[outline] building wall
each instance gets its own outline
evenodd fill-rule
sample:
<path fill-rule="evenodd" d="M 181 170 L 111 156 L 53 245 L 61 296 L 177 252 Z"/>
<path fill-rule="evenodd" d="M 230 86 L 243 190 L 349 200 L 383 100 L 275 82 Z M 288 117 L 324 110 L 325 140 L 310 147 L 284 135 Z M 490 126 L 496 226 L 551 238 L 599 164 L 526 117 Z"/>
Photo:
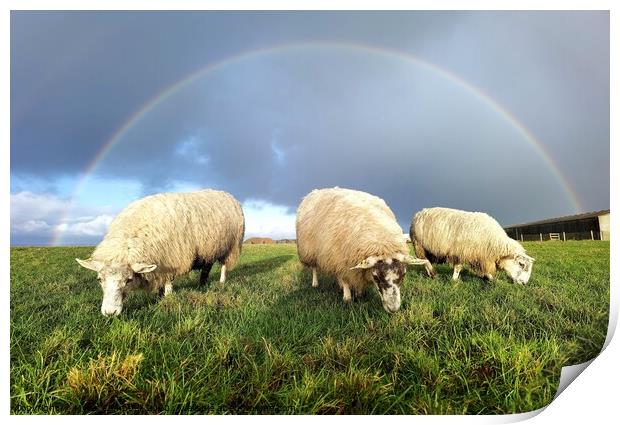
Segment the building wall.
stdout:
<path fill-rule="evenodd" d="M 599 222 L 599 226 L 601 234 L 601 240 L 605 240 L 609 241 L 610 239 L 610 214 L 608 213 L 609 214 L 605 214 L 598 217 Z"/>
<path fill-rule="evenodd" d="M 550 233 L 555 233 L 559 234 L 560 239 L 573 240 L 610 240 L 610 213 L 598 216 L 580 219 L 519 226 L 506 229 L 508 236 L 516 240 L 531 241 L 547 240 L 550 240 Z"/>

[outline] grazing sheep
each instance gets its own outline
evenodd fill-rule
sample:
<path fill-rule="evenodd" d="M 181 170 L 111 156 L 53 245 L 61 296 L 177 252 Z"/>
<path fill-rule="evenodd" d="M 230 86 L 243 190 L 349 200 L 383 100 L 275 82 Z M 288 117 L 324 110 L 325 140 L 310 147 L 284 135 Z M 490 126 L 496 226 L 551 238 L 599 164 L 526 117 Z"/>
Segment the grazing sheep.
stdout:
<path fill-rule="evenodd" d="M 244 216 L 239 202 L 226 192 L 211 190 L 203 190 L 190 193 L 165 193 L 149 196 L 134 202 L 124 209 L 112 222 L 105 237 L 88 260 L 75 259 L 84 267 L 96 271 L 103 290 L 102 314 L 107 316 L 121 314 L 123 300 L 129 291 L 138 288 L 162 292 L 166 295 L 171 292 L 173 279 L 194 269 L 201 269 L 200 284 L 206 283 L 212 264 L 217 261 L 222 264 L 220 282 L 225 282 L 227 269 L 232 269 L 239 258 L 244 234 Z"/>
<path fill-rule="evenodd" d="M 382 199 L 364 192 L 338 188 L 314 190 L 303 199 L 297 211 L 296 225 L 298 253 L 301 263 L 312 269 L 312 287 L 318 287 L 317 270 L 335 276 L 343 291 L 343 301 L 348 304 L 351 300 L 351 290 L 357 295 L 361 295 L 373 282 L 379 291 L 384 309 L 391 314 L 400 308 L 400 287 L 406 271 L 405 264 L 424 264 L 428 262 L 410 256 L 401 229 L 393 213 Z"/>
<path fill-rule="evenodd" d="M 516 241 L 510 238 L 496 220 L 485 213 L 464 211 L 447 208 L 426 208 L 414 215 L 410 229 L 410 235 L 417 256 L 431 261 L 426 265 L 426 270 L 430 277 L 436 275 L 431 263 L 447 262 L 454 267 L 453 280 L 457 280 L 464 264 L 469 265 L 476 275 L 492 280 L 496 273 L 497 268 L 505 270 L 512 280 L 520 284 L 526 284 L 530 277 L 534 259 L 526 254 L 524 248 Z"/>

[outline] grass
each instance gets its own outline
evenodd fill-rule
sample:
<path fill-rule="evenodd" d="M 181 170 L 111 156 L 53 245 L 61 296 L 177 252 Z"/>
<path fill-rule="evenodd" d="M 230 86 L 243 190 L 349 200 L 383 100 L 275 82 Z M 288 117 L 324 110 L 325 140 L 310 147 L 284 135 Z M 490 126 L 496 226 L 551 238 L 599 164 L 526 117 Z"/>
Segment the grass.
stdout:
<path fill-rule="evenodd" d="M 420 269 L 409 269 L 403 290 L 401 310 L 392 316 L 384 312 L 375 289 L 346 307 L 334 279 L 322 275 L 319 289 L 311 288 L 311 274 L 298 263 L 295 245 L 245 245 L 240 262 L 225 284 L 218 283 L 219 267 L 214 267 L 207 286 L 199 287 L 197 271 L 177 280 L 174 294 L 163 299 L 140 291 L 130 295 L 119 318 L 104 318 L 100 313 L 101 293 L 93 273 L 78 266 L 74 257 L 87 258 L 92 247 L 50 248 L 11 248 L 11 299 L 10 356 L 11 414 L 83 414 L 87 413 L 200 414 L 261 413 L 288 414 L 495 414 L 531 411 L 550 404 L 557 387 L 562 366 L 586 361 L 598 355 L 606 336 L 609 307 L 609 242 L 577 242 L 525 243 L 527 251 L 536 258 L 533 275 L 527 287 L 511 284 L 504 273 L 489 284 L 464 271 L 461 283 L 452 283 L 449 267 L 439 266 L 437 279 L 426 278 Z"/>

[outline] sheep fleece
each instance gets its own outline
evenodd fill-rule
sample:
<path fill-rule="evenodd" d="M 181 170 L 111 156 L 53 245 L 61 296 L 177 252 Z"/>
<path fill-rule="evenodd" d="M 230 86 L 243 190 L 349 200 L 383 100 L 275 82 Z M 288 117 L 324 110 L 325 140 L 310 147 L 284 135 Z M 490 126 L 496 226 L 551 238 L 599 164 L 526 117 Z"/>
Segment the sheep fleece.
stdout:
<path fill-rule="evenodd" d="M 233 268 L 240 255 L 244 233 L 244 216 L 239 202 L 227 192 L 212 190 L 203 190 L 189 193 L 165 193 L 149 196 L 136 201 L 123 210 L 112 222 L 104 239 L 95 250 L 91 258 L 101 262 L 129 264 L 138 263 L 156 264 L 158 269 L 144 275 L 152 290 L 157 289 L 175 278 L 190 271 L 197 260 L 205 262 L 223 261 L 228 269 Z"/>
<path fill-rule="evenodd" d="M 410 230 L 410 234 L 417 256 L 421 258 L 434 257 L 435 262 L 441 262 L 445 261 L 452 265 L 457 264 L 468 264 L 480 276 L 487 274 L 495 275 L 497 263 L 503 258 L 513 256 L 517 253 L 525 253 L 524 248 L 516 241 L 510 238 L 496 220 L 487 214 L 479 212 L 470 212 L 454 209 L 437 207 L 424 209 L 417 213 L 413 218 Z"/>
<path fill-rule="evenodd" d="M 314 190 L 303 199 L 298 209 L 296 224 L 298 253 L 300 260 L 304 265 L 317 268 L 322 272 L 336 276 L 340 284 L 341 279 L 348 283 L 355 291 L 362 291 L 371 283 L 364 281 L 364 270 L 349 270 L 361 261 L 371 256 L 390 258 L 399 253 L 408 255 L 408 249 L 403 237 L 402 230 L 397 222 L 394 214 L 382 199 L 364 192 L 339 188 Z"/>

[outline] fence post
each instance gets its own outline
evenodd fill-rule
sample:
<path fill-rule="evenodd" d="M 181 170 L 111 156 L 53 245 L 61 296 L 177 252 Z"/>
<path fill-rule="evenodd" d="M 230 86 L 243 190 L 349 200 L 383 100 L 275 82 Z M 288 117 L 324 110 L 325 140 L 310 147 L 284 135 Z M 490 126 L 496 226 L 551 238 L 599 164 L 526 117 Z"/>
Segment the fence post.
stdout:
<path fill-rule="evenodd" d="M 563 240 L 566 241 L 566 236 L 564 231 L 563 234 Z"/>
<path fill-rule="evenodd" d="M 591 239 L 594 240 L 593 230 L 591 230 Z"/>
<path fill-rule="evenodd" d="M 542 234 L 541 232 L 540 234 L 540 241 L 542 242 L 543 241 Z"/>
<path fill-rule="evenodd" d="M 522 232 L 520 236 L 521 238 L 521 242 L 523 242 L 523 236 Z"/>

